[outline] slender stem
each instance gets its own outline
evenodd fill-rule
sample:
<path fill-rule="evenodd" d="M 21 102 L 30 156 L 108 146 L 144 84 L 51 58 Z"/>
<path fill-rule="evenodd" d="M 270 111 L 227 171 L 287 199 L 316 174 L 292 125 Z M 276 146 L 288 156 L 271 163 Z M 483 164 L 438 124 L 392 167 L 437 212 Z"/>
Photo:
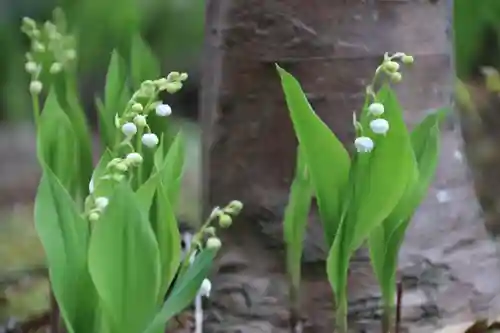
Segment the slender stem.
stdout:
<path fill-rule="evenodd" d="M 40 109 L 40 105 L 38 96 L 34 95 L 31 95 L 32 102 L 33 116 L 36 130 L 38 130 L 40 120 L 40 116 L 41 112 Z"/>
<path fill-rule="evenodd" d="M 392 326 L 392 307 L 388 306 L 384 306 L 382 318 L 382 333 L 389 333 L 393 330 L 391 330 Z"/>
<path fill-rule="evenodd" d="M 143 134 L 143 128 L 139 126 L 138 131 L 136 135 L 136 152 L 140 155 L 142 156 L 142 143 L 141 139 Z M 137 168 L 137 178 L 136 176 L 137 187 L 138 189 L 141 185 L 143 180 L 143 167 L 142 163 L 140 163 Z"/>
<path fill-rule="evenodd" d="M 339 299 L 338 297 L 338 302 L 336 310 L 336 322 L 337 332 L 340 333 L 347 333 L 348 331 L 347 314 L 347 299 L 344 297 L 340 297 Z"/>
<path fill-rule="evenodd" d="M 399 333 L 400 332 L 401 314 L 402 301 L 403 291 L 403 286 L 402 282 L 398 282 L 397 285 L 397 295 L 396 312 L 395 329 L 395 333 Z"/>

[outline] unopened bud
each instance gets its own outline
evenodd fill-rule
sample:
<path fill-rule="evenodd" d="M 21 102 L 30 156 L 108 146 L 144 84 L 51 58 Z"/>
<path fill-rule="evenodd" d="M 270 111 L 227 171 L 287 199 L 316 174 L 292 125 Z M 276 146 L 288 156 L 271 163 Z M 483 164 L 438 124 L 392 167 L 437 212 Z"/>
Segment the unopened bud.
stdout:
<path fill-rule="evenodd" d="M 143 127 L 147 125 L 147 121 L 145 116 L 141 115 L 136 115 L 134 118 L 134 122 L 137 126 L 142 127 Z"/>
<path fill-rule="evenodd" d="M 179 77 L 180 82 L 181 81 L 184 81 L 188 79 L 188 74 L 186 73 L 181 73 Z"/>
<path fill-rule="evenodd" d="M 180 76 L 180 73 L 175 71 L 170 73 L 169 73 L 167 77 L 167 80 L 170 81 L 175 81 L 179 80 Z"/>
<path fill-rule="evenodd" d="M 412 64 L 414 63 L 414 59 L 413 56 L 407 55 L 406 54 L 401 57 L 401 61 L 405 64 Z"/>
<path fill-rule="evenodd" d="M 134 103 L 132 106 L 132 110 L 135 112 L 141 112 L 143 111 L 143 107 L 142 104 L 138 103 Z"/>
<path fill-rule="evenodd" d="M 120 182 L 124 180 L 125 176 L 122 174 L 113 174 L 112 177 L 113 180 L 117 182 Z"/>
<path fill-rule="evenodd" d="M 375 103 L 370 104 L 368 108 L 368 112 L 372 115 L 377 117 L 382 115 L 384 112 L 385 111 L 384 106 L 382 103 L 375 102 Z"/>
<path fill-rule="evenodd" d="M 95 200 L 95 205 L 97 209 L 102 210 L 106 208 L 109 203 L 109 199 L 105 197 L 97 197 Z"/>
<path fill-rule="evenodd" d="M 216 237 L 209 237 L 206 243 L 206 247 L 209 249 L 214 249 L 216 250 L 220 248 L 222 244 L 221 243 L 220 239 Z"/>
<path fill-rule="evenodd" d="M 240 212 L 243 208 L 243 203 L 237 200 L 232 200 L 227 207 L 231 209 L 233 211 L 232 214 L 235 215 L 239 214 Z"/>
<path fill-rule="evenodd" d="M 230 227 L 232 223 L 232 219 L 230 215 L 226 214 L 221 214 L 219 217 L 219 224 L 221 228 L 226 228 Z"/>
<path fill-rule="evenodd" d="M 61 64 L 62 63 L 56 62 L 52 64 L 49 70 L 50 74 L 56 74 L 61 72 L 63 68 Z"/>
<path fill-rule="evenodd" d="M 34 62 L 32 61 L 28 61 L 25 65 L 25 69 L 29 74 L 33 74 L 37 73 L 38 69 L 38 65 Z"/>
<path fill-rule="evenodd" d="M 38 53 L 40 53 L 45 52 L 46 48 L 45 47 L 42 43 L 38 42 L 34 42 L 32 46 L 33 50 Z"/>
<path fill-rule="evenodd" d="M 394 61 L 388 61 L 383 64 L 385 70 L 391 73 L 397 72 L 398 71 L 400 67 L 399 63 L 398 63 Z"/>
<path fill-rule="evenodd" d="M 37 80 L 34 80 L 30 82 L 30 84 L 29 89 L 31 94 L 36 95 L 40 94 L 40 93 L 42 90 L 43 86 L 41 82 Z"/>
<path fill-rule="evenodd" d="M 88 218 L 90 222 L 94 222 L 98 221 L 100 216 L 99 213 L 95 212 L 93 212 L 89 214 Z"/>
<path fill-rule="evenodd" d="M 128 169 L 128 164 L 127 166 L 126 162 L 123 162 L 116 164 L 114 167 L 116 171 L 122 172 L 126 172 Z"/>
<path fill-rule="evenodd" d="M 66 59 L 71 61 L 72 60 L 76 59 L 76 51 L 74 49 L 70 49 L 65 51 L 65 55 Z"/>
<path fill-rule="evenodd" d="M 204 229 L 204 233 L 207 235 L 211 236 L 215 236 L 216 232 L 216 229 L 214 227 L 210 226 Z"/>
<path fill-rule="evenodd" d="M 402 74 L 398 72 L 395 72 L 390 75 L 390 77 L 391 81 L 395 83 L 397 83 L 401 82 L 402 78 Z"/>
<path fill-rule="evenodd" d="M 132 152 L 134 153 L 129 153 L 126 157 L 127 164 L 128 163 L 132 165 L 138 165 L 142 163 L 143 161 L 143 157 L 138 153 Z"/>
<path fill-rule="evenodd" d="M 177 92 L 182 89 L 182 85 L 183 86 L 181 82 L 170 82 L 165 85 L 165 89 L 168 93 L 173 94 Z"/>

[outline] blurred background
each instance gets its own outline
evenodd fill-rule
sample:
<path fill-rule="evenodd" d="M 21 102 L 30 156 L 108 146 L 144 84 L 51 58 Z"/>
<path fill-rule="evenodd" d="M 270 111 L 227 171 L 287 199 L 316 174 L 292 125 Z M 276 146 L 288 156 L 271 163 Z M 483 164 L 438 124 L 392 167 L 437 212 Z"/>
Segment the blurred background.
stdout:
<path fill-rule="evenodd" d="M 204 2 L 196 0 L 123 0 L 119 1 L 103 0 L 37 0 L 0 0 L 0 141 L 0 330 L 30 317 L 42 314 L 48 305 L 48 286 L 45 279 L 46 273 L 43 264 L 43 254 L 32 225 L 32 202 L 36 190 L 39 174 L 35 153 L 35 140 L 32 122 L 31 100 L 28 94 L 29 75 L 24 71 L 25 55 L 29 48 L 29 39 L 20 31 L 21 19 L 26 16 L 40 22 L 51 20 L 55 6 L 61 6 L 67 15 L 69 26 L 77 30 L 78 47 L 80 91 L 85 109 L 95 130 L 96 121 L 94 96 L 102 91 L 111 50 L 116 47 L 127 50 L 131 32 L 140 29 L 142 35 L 161 62 L 162 74 L 166 76 L 171 71 L 186 71 L 190 76 L 183 89 L 177 94 L 168 96 L 165 101 L 172 106 L 175 118 L 187 121 L 189 156 L 193 166 L 190 177 L 186 177 L 189 186 L 193 189 L 200 181 L 196 171 L 199 142 L 198 129 L 195 123 L 198 105 L 199 63 L 204 31 Z M 196 207 L 185 209 L 183 219 L 193 218 Z M 193 196 L 188 196 L 191 201 L 198 201 L 195 190 Z"/>

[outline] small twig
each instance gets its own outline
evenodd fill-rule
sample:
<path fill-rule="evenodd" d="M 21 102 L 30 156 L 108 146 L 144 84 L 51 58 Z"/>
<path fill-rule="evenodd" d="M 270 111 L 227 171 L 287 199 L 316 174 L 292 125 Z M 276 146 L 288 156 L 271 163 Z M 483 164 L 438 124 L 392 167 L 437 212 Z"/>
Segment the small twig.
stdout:
<path fill-rule="evenodd" d="M 399 333 L 400 332 L 401 314 L 402 300 L 403 290 L 403 286 L 402 282 L 398 282 L 397 285 L 397 290 L 396 309 L 395 328 L 395 333 Z"/>

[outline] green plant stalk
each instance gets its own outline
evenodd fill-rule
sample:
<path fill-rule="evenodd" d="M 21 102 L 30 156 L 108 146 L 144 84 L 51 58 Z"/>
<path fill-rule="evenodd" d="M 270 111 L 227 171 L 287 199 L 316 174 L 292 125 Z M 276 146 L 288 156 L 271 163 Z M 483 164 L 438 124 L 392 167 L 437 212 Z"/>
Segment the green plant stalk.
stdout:
<path fill-rule="evenodd" d="M 313 192 L 311 187 L 307 168 L 303 160 L 303 155 L 298 148 L 296 173 L 291 186 L 289 202 L 285 210 L 284 225 L 284 237 L 286 244 L 286 249 L 287 271 L 290 283 L 290 302 L 291 306 L 290 311 L 290 329 L 294 331 L 300 311 L 300 298 L 299 294 L 301 277 L 301 261 L 303 249 L 302 243 L 307 223 L 308 214 L 310 209 Z"/>
<path fill-rule="evenodd" d="M 142 156 L 142 144 L 141 140 L 143 133 L 143 128 L 139 126 L 138 131 L 136 135 L 136 152 Z M 143 166 L 141 162 L 138 166 L 136 171 L 137 173 L 136 180 L 135 178 L 136 184 L 136 188 L 138 188 L 142 185 L 143 181 Z"/>
<path fill-rule="evenodd" d="M 348 288 L 344 288 L 336 292 L 336 327 L 339 333 L 348 333 L 348 319 L 347 321 L 348 312 L 347 289 Z"/>
<path fill-rule="evenodd" d="M 38 124 L 39 126 L 41 112 L 40 109 L 40 104 L 38 96 L 31 94 L 32 104 L 33 114 L 33 118 L 35 123 L 35 127 L 37 131 L 38 129 Z"/>

